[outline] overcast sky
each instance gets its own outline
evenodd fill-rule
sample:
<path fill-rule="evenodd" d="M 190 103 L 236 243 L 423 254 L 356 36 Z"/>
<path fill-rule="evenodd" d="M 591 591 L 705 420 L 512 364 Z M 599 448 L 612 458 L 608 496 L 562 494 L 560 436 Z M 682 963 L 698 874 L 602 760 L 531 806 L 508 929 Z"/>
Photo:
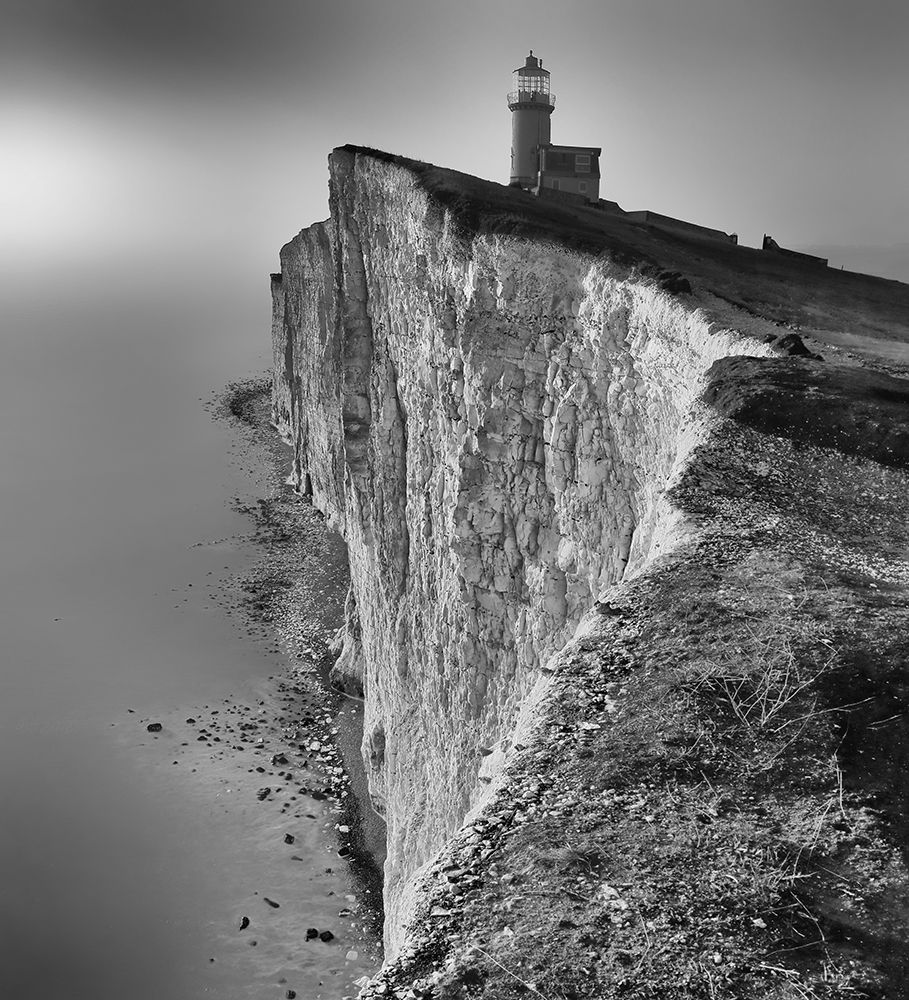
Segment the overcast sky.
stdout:
<path fill-rule="evenodd" d="M 603 146 L 605 169 L 600 193 L 629 209 L 648 208 L 733 232 L 754 245 L 765 231 L 787 246 L 826 244 L 885 246 L 909 242 L 909 4 L 902 0 L 485 0 L 324 0 L 0 0 L 0 136 L 0 214 L 6 262 L 76 263 L 128 255 L 140 261 L 191 260 L 261 273 L 276 266 L 278 247 L 304 226 L 327 215 L 325 158 L 332 147 L 348 142 L 375 146 L 507 183 L 511 126 L 504 96 L 529 47 L 542 57 L 558 99 L 552 141 Z"/>

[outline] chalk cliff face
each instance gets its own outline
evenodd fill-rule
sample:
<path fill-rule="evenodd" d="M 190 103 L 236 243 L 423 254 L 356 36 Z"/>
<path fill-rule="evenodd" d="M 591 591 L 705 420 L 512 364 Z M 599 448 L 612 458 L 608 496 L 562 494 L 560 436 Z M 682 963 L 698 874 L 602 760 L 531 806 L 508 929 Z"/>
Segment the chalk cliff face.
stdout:
<path fill-rule="evenodd" d="M 388 823 L 386 965 L 361 996 L 515 999 L 530 990 L 542 996 L 767 1000 L 864 995 L 879 1000 L 906 995 L 909 696 L 907 470 L 909 466 L 909 286 L 648 230 L 613 215 L 541 202 L 524 193 L 373 151 L 344 147 L 330 156 L 331 219 L 303 231 L 281 251 L 281 275 L 273 275 L 274 420 L 294 452 L 292 479 L 347 541 L 352 583 L 334 680 L 365 695 L 364 753 L 373 801 Z"/>
<path fill-rule="evenodd" d="M 275 421 L 295 450 L 294 479 L 348 541 L 352 585 L 349 632 L 338 668 L 350 684 L 358 671 L 366 696 L 365 754 L 373 800 L 389 824 L 386 881 L 389 947 L 394 950 L 413 903 L 407 884 L 484 797 L 508 746 L 517 715 L 551 653 L 561 648 L 604 590 L 673 547 L 685 527 L 663 494 L 704 429 L 690 420 L 691 407 L 714 360 L 734 354 L 770 355 L 771 348 L 723 327 L 634 264 L 522 236 L 471 232 L 435 201 L 407 166 L 341 149 L 331 156 L 331 219 L 302 232 L 281 251 L 282 277 L 274 280 Z"/>

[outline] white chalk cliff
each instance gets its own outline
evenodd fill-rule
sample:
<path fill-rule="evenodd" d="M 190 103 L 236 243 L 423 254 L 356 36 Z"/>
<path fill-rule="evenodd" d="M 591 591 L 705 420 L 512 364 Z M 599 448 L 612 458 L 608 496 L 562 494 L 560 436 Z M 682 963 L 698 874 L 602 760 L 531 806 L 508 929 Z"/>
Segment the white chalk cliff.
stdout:
<path fill-rule="evenodd" d="M 692 295 L 674 294 L 643 254 L 638 257 L 531 232 L 512 220 L 471 227 L 462 206 L 436 197 L 420 172 L 395 159 L 344 147 L 330 156 L 331 219 L 304 230 L 281 250 L 281 275 L 274 278 L 275 424 L 294 450 L 293 481 L 326 515 L 348 545 L 351 579 L 348 630 L 337 671 L 366 691 L 364 751 L 372 800 L 387 822 L 386 904 L 388 956 L 394 957 L 415 907 L 414 878 L 492 792 L 523 707 L 546 680 L 545 667 L 608 588 L 637 575 L 688 537 L 687 521 L 664 495 L 709 429 L 709 419 L 692 411 L 714 361 L 736 355 L 775 356 L 764 336 L 781 332 L 771 321 L 740 314 L 741 323 L 727 323 L 728 303 L 705 286 Z"/>

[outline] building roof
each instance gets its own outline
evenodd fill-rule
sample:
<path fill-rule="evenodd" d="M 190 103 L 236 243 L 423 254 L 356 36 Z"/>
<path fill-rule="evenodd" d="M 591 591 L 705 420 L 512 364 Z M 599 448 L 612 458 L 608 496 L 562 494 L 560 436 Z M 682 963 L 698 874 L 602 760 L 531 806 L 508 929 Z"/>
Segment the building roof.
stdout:
<path fill-rule="evenodd" d="M 574 153 L 598 155 L 602 154 L 602 147 L 591 147 L 575 145 L 556 144 L 551 143 L 544 145 L 543 149 L 564 153 Z"/>

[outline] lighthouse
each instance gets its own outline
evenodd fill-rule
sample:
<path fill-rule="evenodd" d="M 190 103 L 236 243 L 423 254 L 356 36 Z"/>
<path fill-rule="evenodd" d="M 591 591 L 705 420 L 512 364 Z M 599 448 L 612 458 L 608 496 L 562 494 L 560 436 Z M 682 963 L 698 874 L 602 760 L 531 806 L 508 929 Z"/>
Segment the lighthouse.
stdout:
<path fill-rule="evenodd" d="M 511 170 L 510 185 L 528 190 L 541 197 L 587 205 L 599 203 L 600 163 L 602 147 L 556 145 L 551 142 L 551 118 L 555 105 L 555 95 L 550 92 L 550 73 L 542 67 L 542 60 L 534 56 L 532 49 L 523 66 L 513 71 L 513 90 L 507 94 L 508 106 L 512 114 Z"/>
<path fill-rule="evenodd" d="M 511 185 L 531 190 L 537 186 L 540 166 L 540 149 L 550 143 L 551 131 L 550 119 L 555 105 L 555 97 L 550 90 L 550 73 L 542 67 L 542 61 L 533 55 L 532 49 L 523 66 L 513 71 L 513 90 L 507 94 L 508 106 L 512 113 Z"/>

